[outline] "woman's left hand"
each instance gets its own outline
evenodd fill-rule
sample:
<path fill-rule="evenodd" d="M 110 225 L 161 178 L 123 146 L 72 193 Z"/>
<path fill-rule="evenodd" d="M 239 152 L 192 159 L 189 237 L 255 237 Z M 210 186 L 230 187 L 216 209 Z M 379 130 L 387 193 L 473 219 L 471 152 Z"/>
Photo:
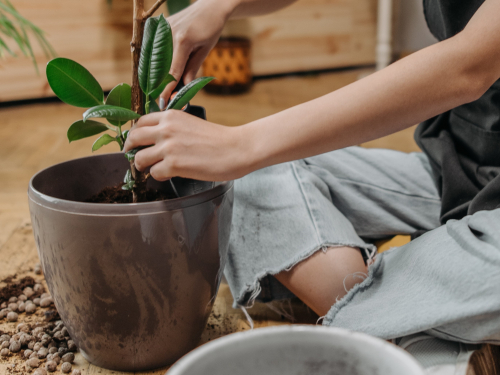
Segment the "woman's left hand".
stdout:
<path fill-rule="evenodd" d="M 178 110 L 167 111 L 154 113 L 141 117 L 129 134 L 124 148 L 125 152 L 140 146 L 152 146 L 138 152 L 135 156 L 135 166 L 140 172 L 149 167 L 151 175 L 155 180 L 164 181 L 173 177 L 182 177 L 208 181 L 221 181 L 239 178 L 252 171 L 249 142 L 245 142 L 243 127 L 228 127 L 208 122 Z"/>

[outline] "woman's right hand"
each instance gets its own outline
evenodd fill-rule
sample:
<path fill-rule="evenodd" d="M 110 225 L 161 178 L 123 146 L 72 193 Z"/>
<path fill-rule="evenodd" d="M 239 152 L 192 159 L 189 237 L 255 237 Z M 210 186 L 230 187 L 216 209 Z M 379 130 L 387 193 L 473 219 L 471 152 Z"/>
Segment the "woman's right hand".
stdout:
<path fill-rule="evenodd" d="M 160 96 L 166 104 L 167 103 L 174 88 L 181 79 L 187 84 L 193 80 L 207 55 L 217 42 L 224 26 L 227 20 L 240 0 L 198 0 L 182 11 L 167 18 L 172 28 L 173 36 L 173 58 L 170 73 L 177 81 L 169 84 Z"/>

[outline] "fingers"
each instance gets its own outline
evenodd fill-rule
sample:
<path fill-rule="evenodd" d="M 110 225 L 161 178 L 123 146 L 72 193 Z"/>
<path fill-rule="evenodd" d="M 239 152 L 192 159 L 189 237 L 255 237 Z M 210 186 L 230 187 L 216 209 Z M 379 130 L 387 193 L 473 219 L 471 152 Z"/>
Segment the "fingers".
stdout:
<path fill-rule="evenodd" d="M 190 57 L 185 69 L 184 78 L 184 84 L 187 84 L 195 79 L 198 71 L 206 57 L 210 51 L 210 46 L 208 47 L 202 48 L 197 51 L 193 54 Z"/>
<path fill-rule="evenodd" d="M 150 170 L 150 173 L 153 178 L 158 181 L 165 181 L 175 176 L 172 175 L 171 168 L 168 167 L 167 163 L 163 160 L 153 165 Z"/>
<path fill-rule="evenodd" d="M 134 163 L 136 167 L 139 171 L 143 171 L 147 168 L 163 160 L 163 156 L 161 155 L 160 146 L 154 146 L 142 150 L 138 152 L 135 156 Z"/>
<path fill-rule="evenodd" d="M 182 35 L 177 42 L 174 47 L 174 51 L 172 63 L 169 73 L 175 78 L 177 82 L 171 82 L 165 89 L 160 96 L 167 104 L 173 90 L 181 79 L 183 75 L 187 61 L 188 61 L 191 51 L 183 40 L 182 41 Z"/>
<path fill-rule="evenodd" d="M 160 112 L 156 112 L 140 117 L 138 121 L 135 124 L 134 128 L 138 128 L 152 126 L 158 125 L 163 114 Z"/>
<path fill-rule="evenodd" d="M 141 128 L 136 128 L 131 131 L 130 132 L 125 143 L 123 151 L 126 152 L 137 147 L 142 146 L 148 146 L 156 143 L 158 131 L 155 127 L 143 127 Z"/>

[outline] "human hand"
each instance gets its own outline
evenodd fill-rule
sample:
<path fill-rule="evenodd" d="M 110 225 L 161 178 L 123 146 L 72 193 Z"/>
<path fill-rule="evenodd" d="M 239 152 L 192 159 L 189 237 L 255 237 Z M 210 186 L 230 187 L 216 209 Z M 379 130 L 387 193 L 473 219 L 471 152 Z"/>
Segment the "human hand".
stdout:
<path fill-rule="evenodd" d="M 191 82 L 195 77 L 204 60 L 210 51 L 218 41 L 224 25 L 237 4 L 240 0 L 198 0 L 184 10 L 169 17 L 167 19 L 171 26 L 173 35 L 173 58 L 170 73 L 177 81 L 169 84 L 160 96 L 160 102 L 167 103 L 174 89 L 179 81 L 183 79 L 184 84 Z"/>
<path fill-rule="evenodd" d="M 164 112 L 157 112 L 141 117 L 128 135 L 124 148 L 125 152 L 140 146 L 152 146 L 139 151 L 135 156 L 135 166 L 140 172 L 149 167 L 151 175 L 155 180 L 164 181 L 176 176 L 207 181 L 223 181 L 239 178 L 252 171 L 251 147 L 245 134 L 244 127 L 228 127 L 208 122 L 181 111 L 175 110 L 168 110 Z"/>

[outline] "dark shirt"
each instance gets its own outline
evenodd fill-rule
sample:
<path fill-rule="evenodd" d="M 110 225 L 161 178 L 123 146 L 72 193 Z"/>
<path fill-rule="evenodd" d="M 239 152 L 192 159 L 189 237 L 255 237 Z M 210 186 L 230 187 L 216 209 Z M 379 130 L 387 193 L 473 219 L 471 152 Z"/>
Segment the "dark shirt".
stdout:
<path fill-rule="evenodd" d="M 460 219 L 481 210 L 491 210 L 500 207 L 500 79 L 478 100 L 460 106 L 420 124 L 415 133 L 416 142 L 427 155 L 432 165 L 435 181 L 442 199 L 441 221 L 444 225 L 449 219 Z M 464 29 L 466 25 L 485 0 L 424 0 L 425 16 L 429 27 L 434 36 L 439 40 L 450 38 Z"/>

